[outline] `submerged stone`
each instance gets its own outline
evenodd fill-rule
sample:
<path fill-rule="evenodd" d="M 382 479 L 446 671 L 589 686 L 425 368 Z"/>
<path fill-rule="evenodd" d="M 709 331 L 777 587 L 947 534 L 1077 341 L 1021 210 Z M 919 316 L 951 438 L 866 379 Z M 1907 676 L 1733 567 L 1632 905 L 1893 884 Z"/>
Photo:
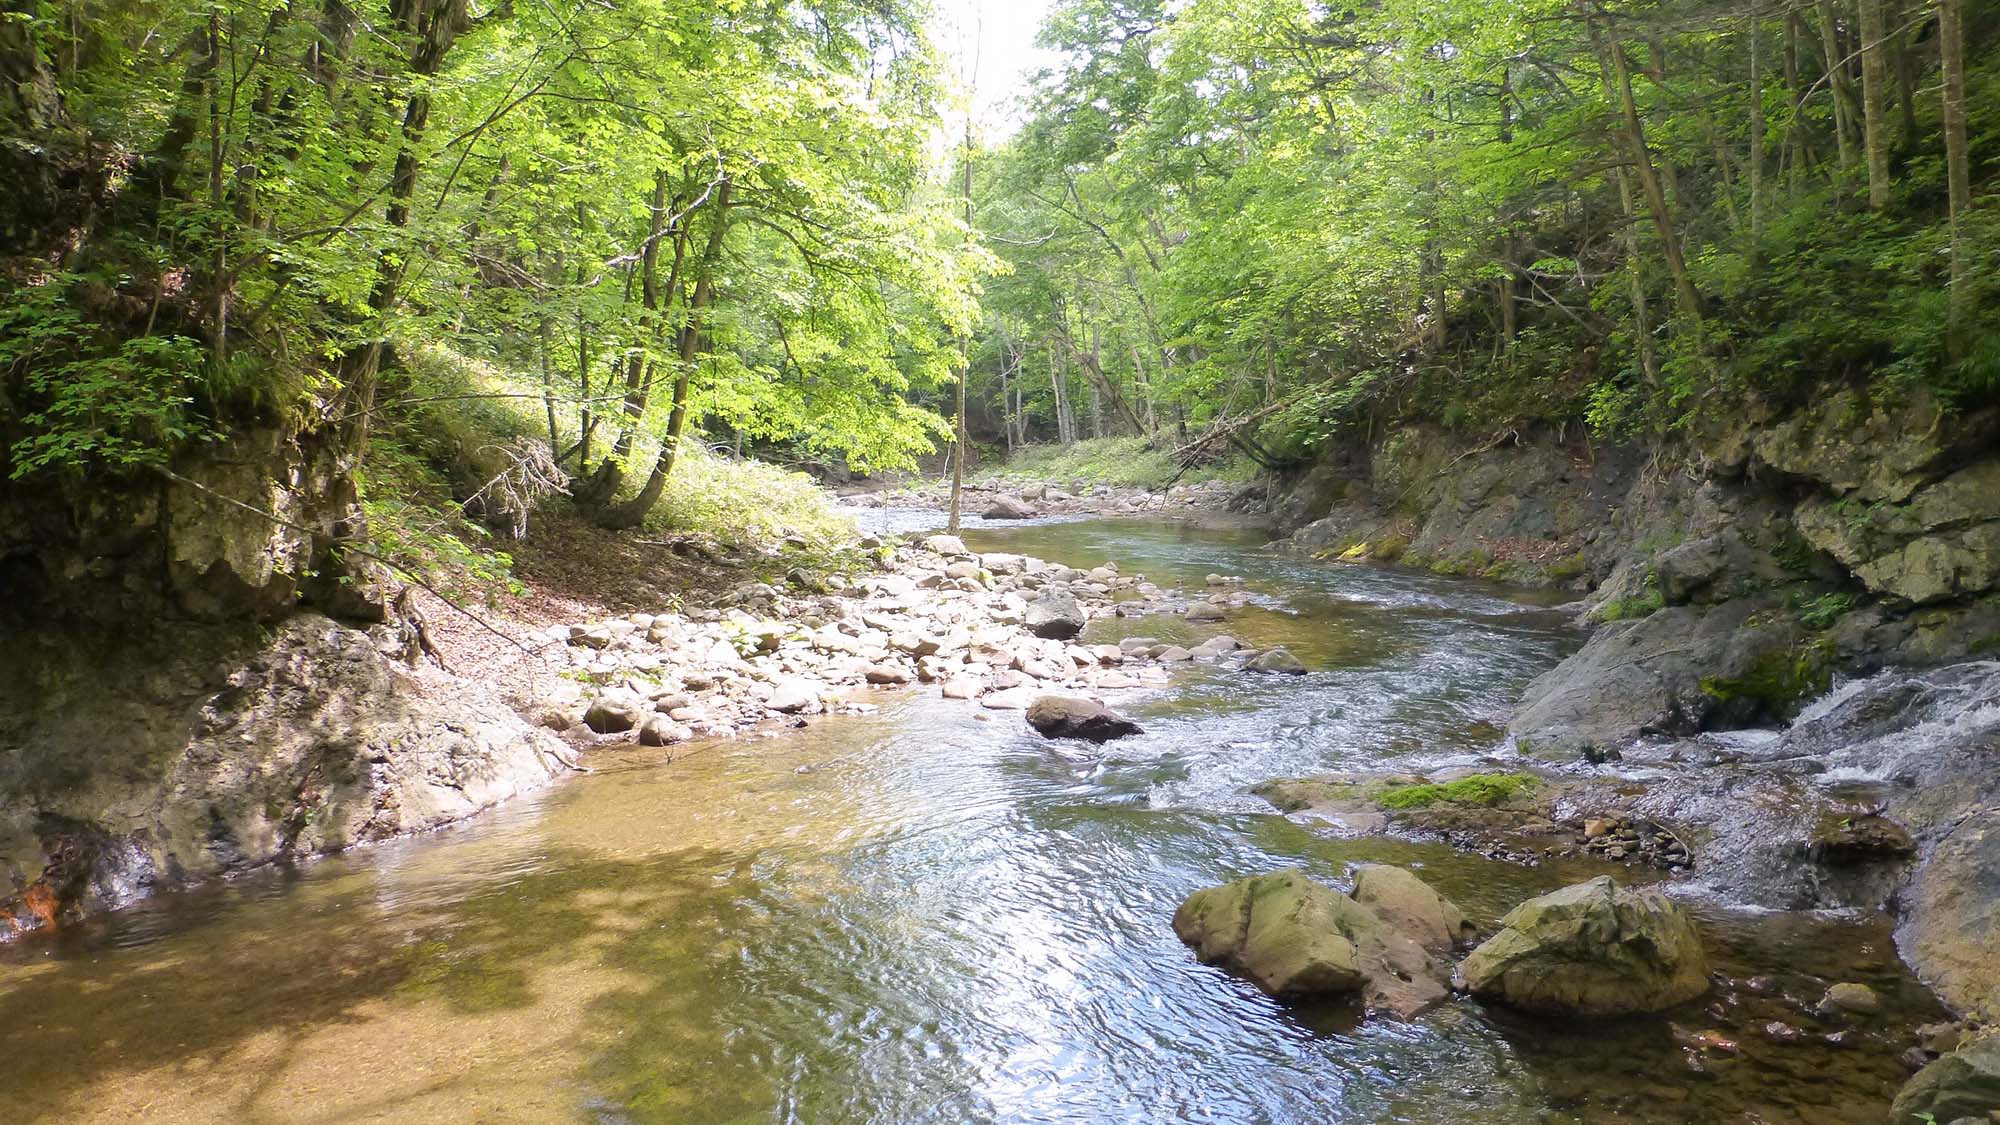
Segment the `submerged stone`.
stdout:
<path fill-rule="evenodd" d="M 1278 646 L 1260 654 L 1247 663 L 1248 669 L 1259 672 L 1296 675 L 1304 675 L 1307 670 L 1303 663 L 1286 649 Z"/>

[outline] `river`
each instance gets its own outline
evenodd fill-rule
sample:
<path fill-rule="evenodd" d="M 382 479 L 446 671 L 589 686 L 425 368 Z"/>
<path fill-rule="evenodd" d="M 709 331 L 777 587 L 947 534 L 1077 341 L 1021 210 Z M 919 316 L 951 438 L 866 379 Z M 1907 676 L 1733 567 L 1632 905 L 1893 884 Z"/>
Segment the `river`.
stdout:
<path fill-rule="evenodd" d="M 1584 861 L 1527 869 L 1402 840 L 1332 838 L 1244 793 L 1257 780 L 1334 769 L 1439 769 L 1492 754 L 1519 688 L 1580 642 L 1563 617 L 1519 591 L 1373 568 L 1321 566 L 1262 553 L 1257 533 L 1096 519 L 968 532 L 974 549 L 1021 551 L 1085 567 L 1112 559 L 1165 585 L 1243 574 L 1259 605 L 1231 617 L 1229 631 L 1255 644 L 1284 643 L 1314 669 L 1303 680 L 1189 669 L 1168 689 L 1120 702 L 1148 732 L 1098 750 L 1041 741 L 1018 718 L 917 692 L 883 696 L 879 715 L 823 719 L 781 738 L 596 754 L 593 772 L 457 828 L 174 895 L 0 950 L 0 1087 L 13 1120 L 1170 1122 L 1877 1121 L 1900 1080 L 1909 1025 L 1937 1010 L 1895 958 L 1885 921 L 1698 909 L 1719 970 L 1770 978 L 1768 1002 L 1733 993 L 1654 1018 L 1568 1025 L 1512 1018 L 1460 999 L 1411 1023 L 1280 1004 L 1190 956 L 1167 921 L 1189 890 L 1244 873 L 1302 864 L 1333 880 L 1359 860 L 1411 864 L 1486 925 L 1522 898 L 1604 870 Z M 1830 979 L 1865 980 L 1890 997 L 1891 1012 L 1844 1043 L 1774 1041 L 1760 1025 Z M 1096 621 L 1089 638 L 1190 636 L 1178 619 Z"/>

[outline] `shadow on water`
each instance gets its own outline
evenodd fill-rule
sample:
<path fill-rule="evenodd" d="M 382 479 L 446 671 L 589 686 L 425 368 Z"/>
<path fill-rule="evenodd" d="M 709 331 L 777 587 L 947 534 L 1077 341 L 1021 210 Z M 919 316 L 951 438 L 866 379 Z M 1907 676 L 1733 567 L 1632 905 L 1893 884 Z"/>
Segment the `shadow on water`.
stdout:
<path fill-rule="evenodd" d="M 1147 733 L 1099 749 L 1040 741 L 1019 722 L 919 694 L 887 700 L 882 716 L 823 720 L 790 738 L 714 745 L 669 762 L 662 751 L 602 751 L 597 773 L 455 830 L 171 897 L 42 942 L 0 949 L 0 1084 L 15 1111 L 50 1120 L 341 1120 L 860 1121 L 1839 1122 L 1876 1120 L 1901 1074 L 1896 1059 L 1911 1023 L 1937 1010 L 1895 959 L 1882 922 L 1703 913 L 1717 968 L 1729 978 L 1768 977 L 1755 994 L 1731 989 L 1657 1018 L 1587 1025 L 1513 1018 L 1456 1000 L 1418 1021 L 1360 1020 L 1348 1005 L 1286 1007 L 1193 960 L 1166 923 L 1188 891 L 1243 873 L 1297 864 L 1338 883 L 1360 862 L 1410 864 L 1487 926 L 1524 897 L 1606 870 L 1587 861 L 1525 869 L 1410 840 L 1330 838 L 1243 794 L 1249 783 L 1290 772 L 1470 759 L 1492 748 L 1494 715 L 1575 639 L 1492 591 L 1346 567 L 1338 576 L 1244 551 L 1236 539 L 1148 532 L 1122 553 L 1127 529 L 1062 524 L 1067 541 L 1117 558 L 1185 552 L 1190 572 L 1235 571 L 1297 610 L 1240 612 L 1227 629 L 1289 640 L 1314 669 L 1301 679 L 1192 672 L 1173 688 L 1127 699 Z M 1827 979 L 1865 980 L 1890 997 L 1889 1013 L 1835 1044 L 1808 1009 Z M 1782 1042 L 1761 1030 L 1775 1021 L 1801 1033 Z M 1049 527 L 1004 533 L 1024 547 Z"/>

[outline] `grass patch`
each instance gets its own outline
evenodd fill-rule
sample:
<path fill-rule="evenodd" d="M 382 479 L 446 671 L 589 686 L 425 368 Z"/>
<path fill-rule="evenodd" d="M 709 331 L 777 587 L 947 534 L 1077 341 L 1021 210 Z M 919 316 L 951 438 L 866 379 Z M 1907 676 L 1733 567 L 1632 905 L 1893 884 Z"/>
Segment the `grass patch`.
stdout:
<path fill-rule="evenodd" d="M 978 479 L 998 483 L 1049 481 L 1085 483 L 1161 489 L 1181 472 L 1168 451 L 1151 447 L 1145 438 L 1133 436 L 1083 440 L 1069 446 L 1043 445 L 1024 447 L 1002 464 L 976 474 Z M 1219 480 L 1245 484 L 1254 478 L 1257 467 L 1244 456 L 1234 454 L 1223 460 L 1194 467 L 1179 476 L 1178 483 L 1200 483 Z"/>
<path fill-rule="evenodd" d="M 855 538 L 853 522 L 835 511 L 830 494 L 809 476 L 756 460 L 739 460 L 694 446 L 678 458 L 660 502 L 647 521 L 648 529 L 679 531 L 706 536 L 735 548 L 764 548 L 792 536 L 803 538 L 811 548 L 825 550 Z"/>
<path fill-rule="evenodd" d="M 1412 785 L 1389 789 L 1378 796 L 1377 803 L 1390 809 L 1415 809 L 1442 803 L 1491 808 L 1533 791 L 1539 784 L 1539 779 L 1530 774 L 1473 774 L 1449 782 Z"/>

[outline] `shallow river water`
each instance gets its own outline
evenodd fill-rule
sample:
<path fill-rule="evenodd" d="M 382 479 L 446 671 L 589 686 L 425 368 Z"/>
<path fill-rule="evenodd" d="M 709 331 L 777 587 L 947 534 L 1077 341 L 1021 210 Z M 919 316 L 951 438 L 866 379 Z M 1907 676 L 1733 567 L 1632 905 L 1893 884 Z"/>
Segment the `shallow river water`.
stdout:
<path fill-rule="evenodd" d="M 1936 1011 L 1895 960 L 1883 922 L 1700 910 L 1719 970 L 1772 977 L 1763 1001 L 1730 995 L 1646 1020 L 1567 1025 L 1509 1019 L 1461 999 L 1411 1023 L 1280 1004 L 1191 958 L 1167 923 L 1185 893 L 1235 875 L 1299 864 L 1337 882 L 1356 861 L 1410 863 L 1486 925 L 1522 898 L 1600 871 L 1586 863 L 1530 869 L 1455 854 L 1438 844 L 1328 838 L 1243 792 L 1260 779 L 1333 769 L 1467 765 L 1492 752 L 1519 688 L 1579 643 L 1557 615 L 1507 590 L 1375 569 L 1318 566 L 1256 552 L 1261 535 L 1130 521 L 1088 521 L 969 532 L 975 548 L 1023 551 L 1082 566 L 1112 560 L 1167 585 L 1242 573 L 1263 604 L 1232 616 L 1227 631 L 1255 644 L 1285 643 L 1314 669 L 1304 680 L 1189 671 L 1169 689 L 1119 702 L 1147 725 L 1146 734 L 1092 752 L 1035 738 L 1015 713 L 987 713 L 920 693 L 884 697 L 880 715 L 822 720 L 786 738 L 597 754 L 592 773 L 452 830 L 163 898 L 59 934 L 0 948 L 0 1092 L 10 1120 L 1171 1122 L 1878 1121 L 1897 1082 L 1909 1024 Z M 1817 995 L 1827 979 L 1864 979 L 1890 996 L 1892 1012 L 1839 1045 L 1771 1040 L 1761 1024 Z M 1091 638 L 1198 636 L 1184 622 L 1154 618 L 1095 622 Z"/>

